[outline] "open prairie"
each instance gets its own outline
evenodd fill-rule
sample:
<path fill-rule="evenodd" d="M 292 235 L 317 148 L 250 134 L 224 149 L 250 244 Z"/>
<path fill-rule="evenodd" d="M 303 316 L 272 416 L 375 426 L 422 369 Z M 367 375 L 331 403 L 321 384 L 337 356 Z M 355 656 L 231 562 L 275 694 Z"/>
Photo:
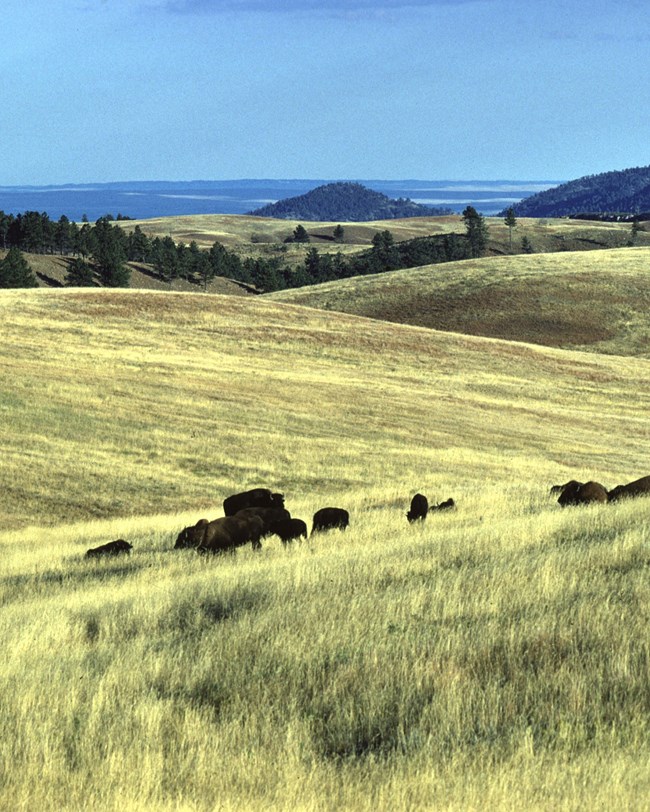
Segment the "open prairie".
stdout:
<path fill-rule="evenodd" d="M 650 357 L 650 247 L 628 247 L 608 250 L 492 257 L 434 265 L 344 280 L 269 294 L 269 299 L 438 329 L 604 353 Z"/>
<path fill-rule="evenodd" d="M 549 485 L 573 478 L 599 480 L 609 488 L 647 473 L 650 432 L 650 360 L 579 352 L 433 330 L 251 297 L 137 291 L 41 289 L 0 294 L 0 438 L 0 585 L 2 590 L 0 692 L 0 809 L 286 810 L 541 809 L 645 809 L 650 791 L 649 499 L 562 510 L 549 495 Z M 172 550 L 178 530 L 202 517 L 219 517 L 224 496 L 261 484 L 282 491 L 292 514 L 307 519 L 324 504 L 348 508 L 352 525 L 285 548 L 276 537 L 227 557 Z M 409 526 L 404 515 L 416 490 L 435 503 L 453 496 L 457 509 L 428 515 L 425 522 Z M 114 538 L 127 538 L 134 546 L 131 556 L 109 561 L 85 561 L 84 550 Z"/>

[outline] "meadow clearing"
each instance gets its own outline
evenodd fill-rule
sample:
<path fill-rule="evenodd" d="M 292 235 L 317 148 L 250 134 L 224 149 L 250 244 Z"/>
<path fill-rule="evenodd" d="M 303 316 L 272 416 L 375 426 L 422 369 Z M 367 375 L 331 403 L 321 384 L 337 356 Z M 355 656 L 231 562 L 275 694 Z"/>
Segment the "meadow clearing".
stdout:
<path fill-rule="evenodd" d="M 0 297 L 0 438 L 0 585 L 2 590 L 0 692 L 0 809 L 187 810 L 647 809 L 650 805 L 649 499 L 562 510 L 549 495 L 550 485 L 573 478 L 599 480 L 609 488 L 647 473 L 650 418 L 649 361 L 642 357 L 578 352 L 391 323 L 257 298 L 91 289 L 4 291 Z M 178 530 L 202 517 L 216 518 L 224 496 L 261 484 L 281 491 L 292 514 L 306 519 L 327 503 L 349 509 L 352 526 L 286 548 L 269 538 L 261 550 L 207 558 L 172 549 Z M 435 502 L 453 496 L 458 508 L 409 526 L 404 515 L 416 490 Z M 84 561 L 85 549 L 119 536 L 134 543 L 131 557 L 107 561 Z"/>

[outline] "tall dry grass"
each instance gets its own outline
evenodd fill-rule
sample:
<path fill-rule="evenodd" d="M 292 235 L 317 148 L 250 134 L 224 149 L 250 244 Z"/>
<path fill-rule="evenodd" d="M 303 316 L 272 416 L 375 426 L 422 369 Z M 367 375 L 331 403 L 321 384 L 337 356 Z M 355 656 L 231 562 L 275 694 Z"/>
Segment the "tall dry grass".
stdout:
<path fill-rule="evenodd" d="M 562 510 L 548 494 L 549 484 L 575 476 L 600 478 L 608 487 L 643 473 L 648 427 L 647 361 L 564 352 L 432 332 L 264 302 L 135 292 L 3 294 L 1 363 L 12 372 L 0 380 L 4 530 L 0 534 L 0 638 L 5 659 L 0 669 L 0 809 L 583 809 L 647 809 L 650 788 L 648 598 L 650 500 Z M 209 558 L 171 549 L 178 529 L 204 515 L 217 516 L 225 494 L 256 483 L 284 489 L 291 512 L 305 518 L 328 502 L 349 508 L 352 526 L 287 548 L 270 538 L 261 553 Z M 415 489 L 437 501 L 453 495 L 459 507 L 409 526 L 404 515 Z M 119 536 L 135 544 L 130 558 L 86 562 L 86 548 Z"/>

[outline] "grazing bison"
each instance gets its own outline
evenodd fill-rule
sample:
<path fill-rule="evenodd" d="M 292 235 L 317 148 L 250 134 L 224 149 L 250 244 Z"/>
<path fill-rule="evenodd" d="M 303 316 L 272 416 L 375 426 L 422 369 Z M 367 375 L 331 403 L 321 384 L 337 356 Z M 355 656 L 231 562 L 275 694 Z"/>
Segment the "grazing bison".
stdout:
<path fill-rule="evenodd" d="M 416 521 L 425 519 L 429 508 L 427 497 L 417 492 L 412 498 L 409 511 L 405 514 L 410 524 Z"/>
<path fill-rule="evenodd" d="M 618 485 L 609 492 L 609 501 L 614 502 L 624 498 L 630 498 L 647 495 L 650 495 L 650 476 L 645 476 L 625 485 Z"/>
<path fill-rule="evenodd" d="M 349 525 L 349 512 L 343 509 L 332 507 L 327 507 L 318 510 L 313 517 L 312 533 L 333 529 L 346 529 Z"/>
<path fill-rule="evenodd" d="M 581 483 L 570 484 L 563 490 L 558 499 L 558 503 L 562 506 L 575 505 L 581 505 L 593 503 L 606 503 L 608 500 L 608 491 L 599 483 L 591 481 L 583 484 Z"/>
<path fill-rule="evenodd" d="M 262 522 L 262 527 L 261 538 L 266 537 L 273 534 L 272 525 L 277 522 L 286 521 L 292 519 L 289 511 L 284 508 L 254 507 L 250 507 L 236 512 L 235 517 L 249 518 L 247 517 L 258 517 Z M 253 548 L 258 550 L 262 547 L 259 539 L 253 544 Z"/>
<path fill-rule="evenodd" d="M 226 517 L 233 516 L 240 511 L 246 508 L 253 507 L 261 507 L 282 509 L 284 506 L 284 498 L 283 494 L 277 493 L 272 493 L 269 489 L 263 488 L 257 488 L 249 491 L 229 496 L 224 500 L 223 505 L 224 513 Z"/>
<path fill-rule="evenodd" d="M 207 519 L 203 518 L 198 521 L 194 526 L 184 528 L 178 536 L 173 549 L 197 548 L 202 538 L 205 526 L 209 523 Z"/>
<path fill-rule="evenodd" d="M 270 528 L 270 534 L 279 536 L 283 544 L 302 538 L 307 538 L 307 525 L 303 520 L 296 518 L 288 518 L 284 519 L 279 519 L 271 523 Z"/>
<path fill-rule="evenodd" d="M 88 549 L 85 555 L 88 558 L 107 556 L 113 556 L 121 554 L 129 554 L 132 549 L 132 545 L 123 539 L 119 539 L 104 544 L 94 548 Z"/>
<path fill-rule="evenodd" d="M 550 495 L 561 494 L 566 489 L 570 487 L 574 488 L 585 484 L 576 480 L 571 480 L 566 483 L 562 485 L 553 485 L 550 490 Z"/>
<path fill-rule="evenodd" d="M 263 520 L 258 516 L 237 516 L 223 517 L 212 521 L 203 526 L 201 539 L 197 547 L 199 553 L 209 552 L 213 553 L 232 552 L 238 547 L 251 542 L 254 549 L 258 545 L 263 531 Z"/>
<path fill-rule="evenodd" d="M 444 510 L 451 509 L 455 508 L 455 502 L 453 498 L 450 498 L 430 508 L 431 511 L 439 511 Z"/>

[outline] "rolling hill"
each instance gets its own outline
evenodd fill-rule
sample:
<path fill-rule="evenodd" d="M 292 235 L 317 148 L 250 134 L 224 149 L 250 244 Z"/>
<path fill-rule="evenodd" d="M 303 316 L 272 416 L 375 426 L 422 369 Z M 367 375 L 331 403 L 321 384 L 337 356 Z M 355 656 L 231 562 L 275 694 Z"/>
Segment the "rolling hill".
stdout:
<path fill-rule="evenodd" d="M 517 215 L 523 217 L 559 217 L 590 213 L 595 215 L 612 214 L 648 214 L 644 219 L 650 219 L 650 167 L 639 167 L 618 171 L 614 171 L 585 176 L 538 193 L 519 202 L 513 207 Z"/>
<path fill-rule="evenodd" d="M 257 209 L 249 213 L 254 216 L 311 221 L 361 221 L 393 219 L 422 216 L 438 216 L 450 214 L 452 210 L 426 206 L 407 199 L 392 199 L 382 193 L 369 189 L 361 184 L 346 182 L 337 182 L 320 186 L 303 195 L 284 199 Z"/>
<path fill-rule="evenodd" d="M 649 361 L 450 333 L 251 297 L 131 290 L 37 290 L 0 293 L 0 441 L 4 452 L 0 469 L 0 639 L 5 656 L 0 669 L 0 761 L 10 765 L 0 785 L 0 808 L 266 810 L 335 808 L 367 812 L 438 808 L 536 808 L 636 808 L 647 790 L 648 721 L 647 634 L 650 500 L 562 510 L 548 494 L 549 485 L 575 476 L 614 485 L 647 472 L 648 392 Z M 307 518 L 326 503 L 350 509 L 351 526 L 287 548 L 270 537 L 259 554 L 243 547 L 231 556 L 205 557 L 172 548 L 178 530 L 200 518 L 219 516 L 224 495 L 263 483 L 282 491 L 294 515 Z M 452 496 L 458 507 L 409 526 L 404 514 L 415 490 L 437 501 Z M 86 561 L 85 550 L 113 537 L 131 540 L 134 552 L 121 560 Z"/>
<path fill-rule="evenodd" d="M 643 247 L 599 251 L 493 257 L 399 271 L 267 294 L 269 299 L 440 330 L 576 349 L 650 358 L 650 333 L 647 314 L 650 310 L 650 248 Z"/>

